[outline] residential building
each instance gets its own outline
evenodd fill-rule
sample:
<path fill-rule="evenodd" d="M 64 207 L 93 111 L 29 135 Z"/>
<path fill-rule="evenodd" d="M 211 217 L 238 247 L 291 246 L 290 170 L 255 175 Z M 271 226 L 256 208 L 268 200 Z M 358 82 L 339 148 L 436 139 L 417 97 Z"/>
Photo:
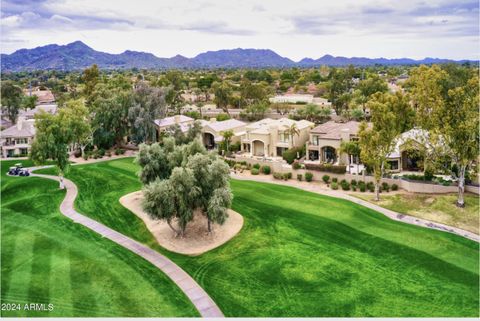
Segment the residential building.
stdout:
<path fill-rule="evenodd" d="M 407 171 L 418 171 L 423 170 L 423 156 L 418 152 L 428 144 L 428 131 L 421 129 L 415 128 L 401 134 L 396 140 L 395 146 L 392 152 L 388 157 L 387 160 L 389 164 L 389 169 L 394 172 Z"/>
<path fill-rule="evenodd" d="M 28 96 L 32 96 L 32 95 L 37 97 L 37 104 L 51 104 L 55 102 L 55 98 L 53 94 L 50 90 L 42 88 L 43 87 L 37 87 L 30 89 L 26 89 L 24 90 L 24 94 Z"/>
<path fill-rule="evenodd" d="M 26 120 L 33 119 L 35 115 L 43 111 L 52 114 L 56 114 L 58 108 L 56 104 L 44 104 L 42 105 L 38 105 L 34 108 L 20 111 L 19 115 L 20 117 L 24 117 Z"/>
<path fill-rule="evenodd" d="M 214 117 L 209 121 L 202 121 L 202 131 L 203 141 L 207 149 L 211 149 L 216 148 L 217 144 L 223 141 L 224 138 L 223 135 L 226 131 L 233 131 L 233 136 L 230 143 L 235 143 L 239 142 L 241 138 L 245 133 L 245 129 L 246 123 L 235 119 L 230 119 L 223 121 L 217 121 Z"/>
<path fill-rule="evenodd" d="M 350 166 L 359 164 L 359 158 L 355 156 L 342 154 L 339 150 L 342 142 L 346 142 L 358 140 L 357 134 L 360 126 L 360 122 L 352 121 L 344 122 L 344 123 L 332 121 L 329 121 L 314 128 L 310 132 L 309 139 L 306 145 L 306 162 L 321 164 L 329 164 L 338 165 L 343 164 L 350 165 L 346 168 L 350 170 Z M 358 166 L 354 166 L 356 170 L 359 170 Z"/>
<path fill-rule="evenodd" d="M 271 98 L 268 100 L 272 103 L 291 103 L 289 104 L 301 103 L 305 104 L 312 103 L 314 98 L 313 95 L 309 94 L 286 94 L 284 95 L 278 95 Z"/>
<path fill-rule="evenodd" d="M 175 116 L 163 118 L 164 119 L 157 119 L 153 122 L 156 124 L 158 133 L 159 133 L 166 130 L 172 126 L 175 125 L 179 125 L 182 132 L 187 132 L 190 126 L 194 123 L 194 119 L 190 117 L 183 115 L 175 115 Z"/>
<path fill-rule="evenodd" d="M 0 140 L 1 154 L 2 158 L 12 157 L 17 156 L 26 156 L 30 152 L 31 144 L 33 140 L 35 135 L 35 131 L 34 120 L 32 119 L 27 120 L 23 117 L 19 117 L 17 124 L 6 129 L 0 132 L 0 136 L 1 136 Z"/>
<path fill-rule="evenodd" d="M 250 124 L 245 127 L 245 133 L 242 137 L 241 142 L 241 149 L 250 156 L 278 157 L 282 155 L 285 150 L 294 147 L 301 147 L 308 139 L 310 130 L 314 127 L 314 123 L 304 120 L 296 121 L 288 118 L 274 119 L 267 118 L 260 121 Z M 296 127 L 297 133 L 292 135 L 291 129 Z"/>

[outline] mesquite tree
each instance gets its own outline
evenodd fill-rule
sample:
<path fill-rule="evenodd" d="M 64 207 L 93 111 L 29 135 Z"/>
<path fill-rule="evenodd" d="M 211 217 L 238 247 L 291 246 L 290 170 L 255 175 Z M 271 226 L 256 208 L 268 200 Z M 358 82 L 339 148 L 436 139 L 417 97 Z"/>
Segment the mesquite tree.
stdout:
<path fill-rule="evenodd" d="M 184 236 L 187 225 L 194 217 L 194 213 L 198 210 L 207 217 L 207 228 L 211 233 L 211 222 L 223 224 L 228 216 L 227 211 L 231 205 L 232 197 L 229 184 L 229 166 L 215 154 L 208 153 L 198 139 L 186 145 L 174 145 L 174 138 L 166 138 L 163 146 L 158 144 L 142 145 L 136 161 L 142 168 L 139 174 L 140 178 L 145 185 L 144 190 L 144 199 L 143 208 L 152 218 L 166 221 L 177 236 Z M 181 229 L 176 229 L 172 223 L 175 219 Z"/>

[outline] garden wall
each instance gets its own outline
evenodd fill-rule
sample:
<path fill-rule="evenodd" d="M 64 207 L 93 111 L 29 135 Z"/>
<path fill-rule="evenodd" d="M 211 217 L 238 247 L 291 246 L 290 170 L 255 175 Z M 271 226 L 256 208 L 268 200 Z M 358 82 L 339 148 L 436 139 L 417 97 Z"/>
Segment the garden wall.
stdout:
<path fill-rule="evenodd" d="M 338 174 L 327 172 L 323 172 L 312 170 L 301 169 L 295 170 L 289 164 L 276 161 L 260 161 L 255 159 L 243 157 L 230 158 L 238 162 L 243 161 L 253 165 L 257 163 L 262 166 L 265 165 L 271 166 L 272 172 L 279 172 L 284 173 L 291 172 L 293 178 L 297 178 L 297 174 L 302 174 L 304 178 L 307 171 L 313 174 L 313 181 L 322 181 L 323 175 L 329 175 L 331 179 L 335 177 L 340 181 L 343 179 L 350 181 L 354 179 L 358 181 L 372 182 L 374 181 L 373 176 L 356 175 L 347 173 L 345 174 Z M 446 186 L 430 183 L 423 183 L 416 181 L 408 181 L 403 179 L 383 178 L 381 181 L 390 185 L 397 184 L 401 188 L 409 192 L 431 194 L 454 193 L 458 192 L 457 186 Z M 478 186 L 468 185 L 466 187 L 466 191 L 480 195 L 480 189 Z"/>

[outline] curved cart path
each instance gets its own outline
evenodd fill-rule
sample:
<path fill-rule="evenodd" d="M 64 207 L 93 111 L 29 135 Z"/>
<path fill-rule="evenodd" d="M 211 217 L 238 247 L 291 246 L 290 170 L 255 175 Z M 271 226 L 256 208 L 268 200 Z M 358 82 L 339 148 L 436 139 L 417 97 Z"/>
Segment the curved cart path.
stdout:
<path fill-rule="evenodd" d="M 64 182 L 66 189 L 66 195 L 60 206 L 61 213 L 75 222 L 81 224 L 127 249 L 144 258 L 165 273 L 186 295 L 197 309 L 202 317 L 225 317 L 216 304 L 202 288 L 183 270 L 171 260 L 146 246 L 104 225 L 96 221 L 77 212 L 74 208 L 74 201 L 79 193 L 76 185 L 71 180 L 64 178 Z M 60 181 L 58 176 L 38 174 L 32 173 L 31 176 L 45 178 Z M 50 166 L 28 168 L 32 171 L 36 169 L 45 168 Z"/>
<path fill-rule="evenodd" d="M 240 180 L 247 180 L 270 183 L 293 187 L 323 195 L 344 199 L 374 210 L 394 220 L 423 227 L 442 231 L 458 235 L 480 243 L 480 236 L 474 233 L 458 228 L 435 222 L 407 215 L 390 210 L 339 191 L 325 189 L 313 183 L 302 183 L 295 181 L 287 181 L 275 180 L 271 175 L 265 176 L 247 176 L 239 174 L 231 173 L 232 178 Z"/>

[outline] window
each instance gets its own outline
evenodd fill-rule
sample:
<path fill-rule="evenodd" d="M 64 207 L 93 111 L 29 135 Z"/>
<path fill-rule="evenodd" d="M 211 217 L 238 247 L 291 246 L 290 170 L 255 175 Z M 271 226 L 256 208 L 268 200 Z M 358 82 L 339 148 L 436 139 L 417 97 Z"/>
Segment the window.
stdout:
<path fill-rule="evenodd" d="M 319 145 L 319 136 L 317 135 L 313 135 L 311 140 L 311 144 L 317 146 Z"/>
<path fill-rule="evenodd" d="M 284 132 L 280 132 L 279 135 L 279 141 L 284 143 L 288 143 L 289 141 L 289 134 L 288 134 Z"/>
<path fill-rule="evenodd" d="M 28 139 L 26 138 L 17 138 L 16 140 L 16 144 L 26 144 L 28 143 Z"/>
<path fill-rule="evenodd" d="M 388 163 L 391 171 L 392 170 L 398 170 L 399 168 L 398 160 L 394 160 L 396 161 L 388 161 Z"/>

